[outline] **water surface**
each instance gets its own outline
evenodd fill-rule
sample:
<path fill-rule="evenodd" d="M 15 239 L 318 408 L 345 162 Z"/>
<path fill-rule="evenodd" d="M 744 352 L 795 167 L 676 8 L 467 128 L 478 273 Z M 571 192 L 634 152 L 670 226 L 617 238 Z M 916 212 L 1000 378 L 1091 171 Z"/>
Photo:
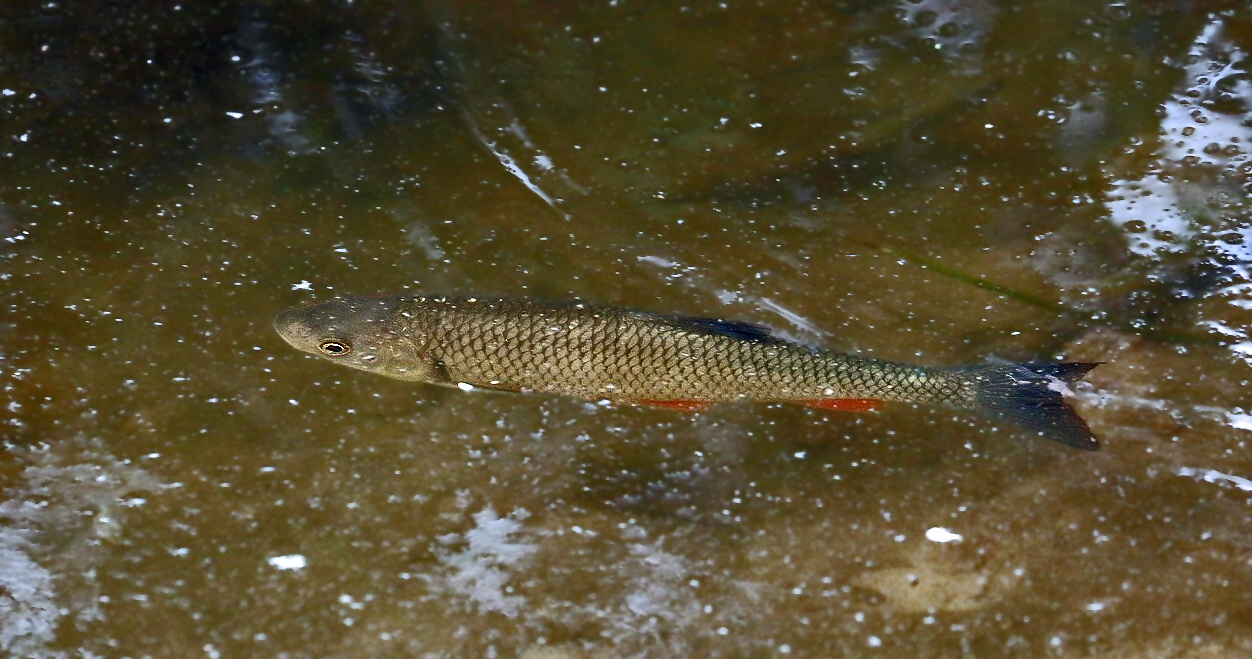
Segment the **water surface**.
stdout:
<path fill-rule="evenodd" d="M 304 3 L 4 7 L 0 82 L 0 291 L 8 313 L 0 320 L 0 646 L 15 656 L 818 656 L 1233 656 L 1252 652 L 1252 459 L 1252 293 L 1249 204 L 1252 16 L 1240 3 L 961 2 L 673 3 L 614 0 L 578 7 L 543 1 L 308 8 Z M 722 405 L 700 415 L 602 406 L 561 398 L 428 388 L 337 368 L 291 349 L 269 327 L 275 313 L 308 299 L 399 291 L 570 299 L 763 323 L 790 340 L 928 366 L 1035 360 L 1102 361 L 1074 402 L 1105 446 L 1100 453 L 1078 452 L 948 408 L 897 406 L 864 416 L 769 405 Z"/>

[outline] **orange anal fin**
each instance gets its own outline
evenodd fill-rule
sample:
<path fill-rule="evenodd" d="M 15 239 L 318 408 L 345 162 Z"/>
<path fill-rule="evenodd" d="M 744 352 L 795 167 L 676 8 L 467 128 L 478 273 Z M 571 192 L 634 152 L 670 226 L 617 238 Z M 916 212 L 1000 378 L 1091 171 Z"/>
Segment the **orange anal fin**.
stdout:
<path fill-rule="evenodd" d="M 638 400 L 633 403 L 639 405 L 691 413 L 706 411 L 713 403 L 708 401 L 679 400 Z"/>
<path fill-rule="evenodd" d="M 821 409 L 841 411 L 862 412 L 878 410 L 883 406 L 884 401 L 873 399 L 862 399 L 858 398 L 842 399 L 833 398 L 829 399 L 802 400 L 797 402 L 805 406 Z"/>

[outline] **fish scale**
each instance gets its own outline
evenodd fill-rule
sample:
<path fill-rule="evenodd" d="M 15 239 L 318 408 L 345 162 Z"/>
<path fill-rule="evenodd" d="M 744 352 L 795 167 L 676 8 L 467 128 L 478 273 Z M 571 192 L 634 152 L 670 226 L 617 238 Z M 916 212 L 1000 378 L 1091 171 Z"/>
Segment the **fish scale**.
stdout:
<path fill-rule="evenodd" d="M 924 367 L 871 359 L 798 345 L 771 336 L 767 328 L 732 321 L 659 314 L 581 304 L 550 305 L 527 300 L 417 296 L 349 297 L 290 310 L 276 317 L 275 328 L 292 346 L 348 366 L 404 380 L 527 392 L 542 392 L 624 404 L 640 404 L 694 411 L 719 402 L 748 400 L 795 403 L 829 409 L 871 410 L 881 401 L 949 404 L 1007 420 L 1052 439 L 1089 450 L 1099 447 L 1087 426 L 1062 399 L 1068 384 L 1078 380 L 1095 364 L 1017 364 L 947 368 Z"/>
<path fill-rule="evenodd" d="M 719 401 L 740 398 L 774 401 L 861 398 L 943 403 L 959 392 L 961 380 L 930 369 L 875 361 L 773 341 L 751 341 L 684 328 L 681 318 L 652 315 L 605 307 L 575 306 L 547 307 L 523 301 L 409 298 L 396 307 L 407 314 L 411 322 L 400 331 L 409 333 L 434 321 L 436 328 L 428 348 L 430 358 L 440 363 L 453 380 L 474 385 L 554 393 L 629 403 L 641 400 Z"/>

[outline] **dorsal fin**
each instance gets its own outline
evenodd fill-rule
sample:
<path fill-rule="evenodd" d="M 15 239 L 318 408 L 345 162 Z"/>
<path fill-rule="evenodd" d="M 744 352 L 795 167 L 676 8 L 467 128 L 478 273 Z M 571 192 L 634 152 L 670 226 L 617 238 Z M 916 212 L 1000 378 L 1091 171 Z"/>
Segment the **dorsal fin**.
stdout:
<path fill-rule="evenodd" d="M 737 321 L 728 321 L 719 319 L 669 315 L 655 317 L 674 327 L 698 334 L 728 337 L 751 342 L 762 343 L 777 343 L 782 341 L 771 335 L 771 330 L 763 326 Z"/>

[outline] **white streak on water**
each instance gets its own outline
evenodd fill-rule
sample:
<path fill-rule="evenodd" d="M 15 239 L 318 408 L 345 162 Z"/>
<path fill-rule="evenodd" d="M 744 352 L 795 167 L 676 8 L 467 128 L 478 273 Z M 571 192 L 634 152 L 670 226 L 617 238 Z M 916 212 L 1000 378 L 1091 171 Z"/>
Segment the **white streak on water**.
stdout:
<path fill-rule="evenodd" d="M 551 158 L 536 146 L 516 117 L 512 117 L 512 111 L 507 110 L 511 118 L 510 125 L 502 130 L 516 136 L 522 143 L 525 148 L 534 151 L 533 161 L 541 170 L 553 172 L 561 181 L 580 194 L 587 194 L 588 190 L 571 179 L 562 171 L 556 168 Z"/>
<path fill-rule="evenodd" d="M 1177 473 L 1182 476 L 1202 478 L 1205 482 L 1214 483 L 1221 481 L 1227 481 L 1231 483 L 1240 490 L 1248 491 L 1252 491 L 1252 481 L 1242 477 L 1227 474 L 1210 469 L 1181 467 Z"/>
<path fill-rule="evenodd" d="M 497 158 L 505 170 L 520 180 L 525 186 L 549 205 L 556 209 L 555 201 L 534 183 L 525 172 L 507 153 L 497 148 L 496 143 L 489 140 L 475 129 L 475 134 L 480 140 Z"/>
<path fill-rule="evenodd" d="M 562 215 L 566 220 L 571 216 L 557 208 L 557 201 L 539 187 L 508 152 L 495 141 L 490 139 L 483 132 L 470 112 L 466 111 L 464 115 L 466 123 L 477 140 L 492 153 L 505 169 L 525 185 L 529 190 Z M 534 148 L 521 126 L 515 121 L 504 130 L 515 135 L 521 139 L 525 148 Z M 541 170 L 554 170 L 551 159 L 538 150 L 537 155 L 532 158 Z M 562 180 L 581 193 L 585 194 L 586 190 L 575 184 L 562 174 L 558 174 Z"/>
<path fill-rule="evenodd" d="M 1201 321 L 1200 325 L 1208 326 L 1211 329 L 1223 335 L 1238 338 L 1246 338 L 1246 334 L 1244 331 L 1230 327 L 1219 321 Z"/>
<path fill-rule="evenodd" d="M 1162 399 L 1153 399 L 1137 396 L 1113 393 L 1106 391 L 1083 393 L 1078 396 L 1084 404 L 1096 407 L 1129 407 L 1162 411 L 1167 411 L 1176 407 L 1173 403 Z"/>
<path fill-rule="evenodd" d="M 759 309 L 773 313 L 781 317 L 788 323 L 812 337 L 821 338 L 829 336 L 829 332 L 823 330 L 813 322 L 767 297 L 748 296 L 721 288 L 713 288 L 712 293 L 724 304 L 742 302 L 751 303 Z M 711 289 L 706 280 L 700 275 L 695 266 L 690 266 L 655 255 L 636 256 L 638 261 L 677 272 L 665 275 L 666 279 L 676 280 L 690 288 L 706 292 Z M 774 336 L 804 344 L 806 341 L 785 331 L 773 331 Z"/>
<path fill-rule="evenodd" d="M 678 263 L 665 259 L 659 256 L 638 256 L 637 260 L 664 268 L 673 268 L 679 265 Z"/>
<path fill-rule="evenodd" d="M 1226 414 L 1227 420 L 1231 426 L 1237 429 L 1248 430 L 1252 430 L 1252 415 L 1244 414 L 1239 414 L 1227 412 Z"/>
<path fill-rule="evenodd" d="M 639 261 L 646 263 L 650 263 L 654 266 L 661 268 L 672 268 L 677 267 L 677 263 L 670 261 L 670 259 L 659 257 L 634 257 Z"/>
<path fill-rule="evenodd" d="M 1203 321 L 1199 324 L 1209 327 L 1212 330 L 1225 336 L 1244 340 L 1226 345 L 1228 348 L 1237 355 L 1250 364 L 1252 364 L 1252 341 L 1248 341 L 1249 336 L 1246 330 L 1231 327 L 1219 321 Z"/>
<path fill-rule="evenodd" d="M 758 308 L 772 312 L 777 314 L 793 325 L 807 332 L 819 337 L 827 336 L 829 333 L 821 329 L 814 323 L 796 313 L 785 308 L 767 297 L 748 298 L 757 304 Z"/>

